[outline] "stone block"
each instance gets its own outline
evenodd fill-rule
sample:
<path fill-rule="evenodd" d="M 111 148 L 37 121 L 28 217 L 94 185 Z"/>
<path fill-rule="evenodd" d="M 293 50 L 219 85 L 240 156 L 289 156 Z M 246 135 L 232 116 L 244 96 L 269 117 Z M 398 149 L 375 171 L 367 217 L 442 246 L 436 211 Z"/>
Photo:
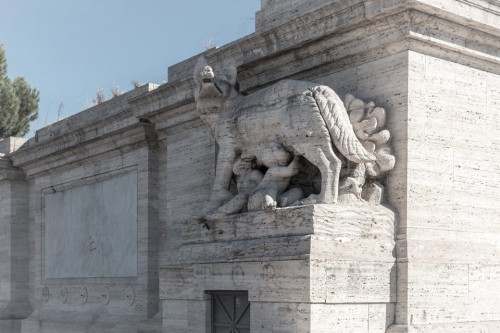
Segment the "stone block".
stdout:
<path fill-rule="evenodd" d="M 196 333 L 201 333 L 210 332 L 207 319 L 208 303 L 210 301 L 198 301 L 176 300 L 170 300 L 166 301 L 162 301 L 163 316 L 163 325 L 164 329 L 163 332 Z"/>
<path fill-rule="evenodd" d="M 468 265 L 460 264 L 411 264 L 409 267 L 408 292 L 408 309 L 410 316 L 410 322 L 414 325 L 441 323 L 464 322 L 468 321 L 469 311 L 468 307 L 469 301 L 469 269 Z"/>
<path fill-rule="evenodd" d="M 369 333 L 376 332 L 386 332 L 389 327 L 394 323 L 395 319 L 395 303 L 388 303 L 384 304 L 368 304 L 369 309 L 368 330 Z"/>
<path fill-rule="evenodd" d="M 44 221 L 45 233 L 44 252 L 45 278 L 52 278 L 119 277 L 133 277 L 137 275 L 137 173 L 133 172 L 128 174 L 116 177 L 102 182 L 45 194 L 44 199 Z M 120 196 L 120 200 L 116 200 L 116 196 Z"/>
<path fill-rule="evenodd" d="M 160 298 L 166 301 L 185 300 L 203 301 L 211 290 L 247 290 L 251 307 L 251 326 L 258 332 L 328 332 L 328 328 L 335 327 L 342 331 L 353 325 L 353 331 L 368 331 L 369 321 L 373 324 L 370 332 L 384 332 L 385 328 L 393 322 L 396 284 L 394 249 L 394 232 L 395 214 L 390 210 L 382 206 L 363 204 L 358 206 L 328 205 L 316 205 L 279 209 L 271 213 L 262 211 L 231 215 L 223 219 L 208 222 L 209 229 L 195 222 L 184 222 L 183 243 L 179 250 L 178 265 L 162 267 L 160 271 Z"/>
<path fill-rule="evenodd" d="M 162 302 L 163 308 L 163 321 L 164 325 L 170 329 L 179 329 L 188 328 L 188 300 L 170 300 Z"/>
<path fill-rule="evenodd" d="M 308 305 L 293 303 L 263 302 L 253 302 L 251 305 L 251 312 L 252 322 L 251 331 L 259 333 L 269 333 L 273 332 L 288 333 L 329 333 L 333 331 L 346 332 L 370 332 L 384 333 L 392 321 L 393 310 L 392 305 L 380 304 L 361 304 L 357 305 L 351 304 L 318 304 Z M 369 317 L 366 313 L 370 313 Z"/>
<path fill-rule="evenodd" d="M 368 324 L 369 320 L 368 313 L 368 304 L 312 304 L 310 310 L 310 327 L 309 332 L 314 333 L 326 333 L 334 331 L 347 332 L 368 332 Z M 304 331 L 300 325 L 298 331 L 300 332 Z M 307 321 L 301 321 L 304 323 Z"/>
<path fill-rule="evenodd" d="M 269 302 L 273 301 L 298 303 L 303 302 L 309 302 L 311 299 L 311 269 L 309 261 L 305 260 L 292 260 L 288 261 L 283 261 L 263 262 L 260 270 L 261 274 L 259 285 L 259 300 Z"/>
<path fill-rule="evenodd" d="M 28 201 L 28 184 L 23 179 L 22 171 L 13 167 L 10 159 L 6 156 L 0 156 L 0 325 L 11 327 L 12 332 L 20 332 L 19 323 L 14 319 L 23 319 L 29 316 L 33 311 L 29 300 L 29 264 Z M 10 139 L 2 140 L 10 145 L 15 143 Z M 5 328 L 5 332 L 11 332 Z M 4 324 L 3 320 L 7 320 Z"/>
<path fill-rule="evenodd" d="M 370 205 L 366 203 L 357 206 L 343 205 L 314 205 L 279 209 L 275 212 L 253 212 L 233 215 L 208 223 L 208 229 L 195 221 L 184 221 L 183 239 L 185 240 L 179 251 L 178 262 L 201 262 L 235 260 L 294 258 L 334 259 L 361 260 L 393 261 L 395 214 L 388 208 L 378 205 Z"/>
<path fill-rule="evenodd" d="M 394 303 L 396 300 L 396 274 L 395 263 L 384 263 L 337 261 L 325 261 L 317 263 L 326 269 L 326 303 Z"/>
<path fill-rule="evenodd" d="M 500 289 L 500 265 L 469 265 L 468 280 L 468 321 L 475 322 L 497 321 L 500 316 L 500 302 L 498 302 L 498 297 L 495 291 Z"/>

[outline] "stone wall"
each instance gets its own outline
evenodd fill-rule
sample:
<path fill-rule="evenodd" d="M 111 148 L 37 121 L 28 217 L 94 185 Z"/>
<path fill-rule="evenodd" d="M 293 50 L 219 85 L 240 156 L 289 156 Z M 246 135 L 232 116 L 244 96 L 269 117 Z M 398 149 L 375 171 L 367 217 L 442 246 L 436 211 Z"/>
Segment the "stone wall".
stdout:
<path fill-rule="evenodd" d="M 8 333 L 117 332 L 210 332 L 210 290 L 246 290 L 251 304 L 252 332 L 386 332 L 500 332 L 499 287 L 500 215 L 499 140 L 496 134 L 500 118 L 500 7 L 493 0 L 294 1 L 262 1 L 262 10 L 256 14 L 257 33 L 203 54 L 214 65 L 236 64 L 240 90 L 248 95 L 283 79 L 305 80 L 330 86 L 343 98 L 347 93 L 385 108 L 396 164 L 384 183 L 387 195 L 385 205 L 395 212 L 390 227 L 370 230 L 368 238 L 346 244 L 320 234 L 327 228 L 331 235 L 355 220 L 350 213 L 313 206 L 283 210 L 271 216 L 260 213 L 239 214 L 217 223 L 209 231 L 195 220 L 210 196 L 218 147 L 198 115 L 194 101 L 192 72 L 198 55 L 168 68 L 169 82 L 160 86 L 147 84 L 45 128 L 26 142 L 8 138 L 0 142 L 0 331 Z M 127 264 L 115 266 L 98 264 L 125 258 Z M 379 236 L 375 230 L 391 230 Z M 334 229 L 335 221 L 346 221 Z M 71 242 L 79 246 L 71 253 Z"/>
<path fill-rule="evenodd" d="M 411 103 L 408 110 L 408 202 L 406 225 L 402 225 L 401 232 L 406 235 L 405 255 L 409 263 L 402 265 L 400 273 L 408 279 L 408 290 L 404 291 L 408 300 L 406 317 L 415 325 L 427 325 L 429 330 L 475 331 L 479 322 L 498 321 L 500 314 L 497 295 L 493 291 L 500 287 L 498 251 L 500 247 L 499 210 L 499 181 L 497 169 L 499 139 L 495 133 L 499 130 L 500 99 L 498 83 L 500 79 L 499 75 L 419 53 L 411 52 L 410 57 L 409 93 Z"/>
<path fill-rule="evenodd" d="M 22 139 L 9 138 L 0 141 L 0 329 L 9 332 L 9 330 L 19 329 L 19 323 L 15 320 L 29 316 L 32 312 L 32 307 L 29 302 L 29 298 L 28 241 L 28 186 L 22 170 L 14 167 L 11 160 L 4 156 L 14 151 L 26 141 Z"/>
<path fill-rule="evenodd" d="M 20 332 L 115 332 L 160 331 L 158 295 L 158 215 L 157 192 L 158 162 L 154 128 L 149 122 L 138 119 L 131 111 L 126 100 L 156 88 L 147 84 L 121 96 L 106 104 L 102 104 L 41 130 L 20 149 L 16 151 L 14 159 L 18 169 L 23 171 L 27 192 L 25 201 L 27 229 L 24 235 L 29 236 L 29 267 L 25 269 L 30 288 L 25 288 L 32 311 L 29 317 L 21 322 Z"/>

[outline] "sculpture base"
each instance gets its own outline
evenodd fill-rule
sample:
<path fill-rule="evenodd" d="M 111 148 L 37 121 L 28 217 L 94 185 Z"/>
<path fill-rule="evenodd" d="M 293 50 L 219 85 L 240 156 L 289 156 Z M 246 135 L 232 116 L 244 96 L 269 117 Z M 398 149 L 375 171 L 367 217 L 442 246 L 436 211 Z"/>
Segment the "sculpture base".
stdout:
<path fill-rule="evenodd" d="M 180 249 L 177 263 L 160 269 L 160 297 L 163 303 L 163 323 L 165 332 L 210 332 L 211 323 L 211 291 L 247 291 L 250 304 L 250 320 L 251 332 L 310 332 L 355 331 L 384 332 L 393 322 L 396 285 L 394 250 L 394 213 L 385 207 L 361 203 L 357 205 L 315 205 L 278 209 L 275 213 L 257 212 L 234 215 L 210 224 L 208 230 L 195 223 L 186 224 L 183 237 L 187 240 Z"/>

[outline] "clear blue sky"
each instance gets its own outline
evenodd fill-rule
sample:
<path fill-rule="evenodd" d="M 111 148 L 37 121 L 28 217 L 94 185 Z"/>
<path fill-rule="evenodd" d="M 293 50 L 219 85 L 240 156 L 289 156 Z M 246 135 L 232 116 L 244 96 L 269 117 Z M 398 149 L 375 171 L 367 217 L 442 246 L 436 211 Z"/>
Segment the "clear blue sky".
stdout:
<path fill-rule="evenodd" d="M 34 135 L 34 131 L 57 120 L 60 102 L 64 104 L 62 116 L 66 117 L 83 110 L 89 105 L 97 89 L 102 88 L 107 96 L 115 83 L 123 92 L 132 89 L 131 81 L 162 83 L 167 79 L 167 67 L 204 51 L 204 45 L 212 41 L 220 46 L 254 32 L 254 15 L 260 8 L 260 0 L 82 0 L 78 1 L 62 0 L 0 0 L 0 40 L 6 51 L 9 78 L 24 76 L 29 83 L 40 91 L 39 119 L 32 123 L 28 137 Z"/>

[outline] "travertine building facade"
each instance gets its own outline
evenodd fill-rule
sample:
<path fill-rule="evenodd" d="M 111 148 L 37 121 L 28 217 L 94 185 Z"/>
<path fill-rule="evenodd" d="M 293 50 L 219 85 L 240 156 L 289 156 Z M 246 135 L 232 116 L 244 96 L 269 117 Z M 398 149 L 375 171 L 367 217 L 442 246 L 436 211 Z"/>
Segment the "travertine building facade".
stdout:
<path fill-rule="evenodd" d="M 372 202 L 305 205 L 221 216 L 199 223 L 213 194 L 212 189 L 221 160 L 216 157 L 228 145 L 208 128 L 200 113 L 195 69 L 199 55 L 168 68 L 168 83 L 158 86 L 150 83 L 40 130 L 29 140 L 11 138 L 0 140 L 0 333 L 166 332 L 184 333 L 211 332 L 219 321 L 231 321 L 221 314 L 230 302 L 236 312 L 227 314 L 241 332 L 394 332 L 500 332 L 500 173 L 500 4 L 493 0 L 348 0 L 262 0 L 262 9 L 256 15 L 256 33 L 202 55 L 214 70 L 232 67 L 242 96 L 251 96 L 290 79 L 331 87 L 343 100 L 348 93 L 385 110 L 385 127 L 390 134 L 391 156 L 395 157 L 393 168 L 381 182 L 385 190 L 382 205 Z"/>

